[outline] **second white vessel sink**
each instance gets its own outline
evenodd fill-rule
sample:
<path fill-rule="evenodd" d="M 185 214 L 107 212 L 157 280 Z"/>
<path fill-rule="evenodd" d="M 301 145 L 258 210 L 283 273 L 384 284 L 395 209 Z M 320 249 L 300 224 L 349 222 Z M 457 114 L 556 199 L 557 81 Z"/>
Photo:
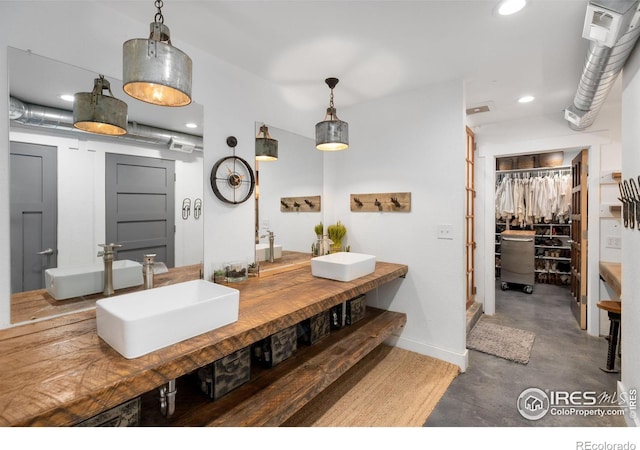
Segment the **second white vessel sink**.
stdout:
<path fill-rule="evenodd" d="M 311 258 L 311 267 L 312 275 L 319 277 L 331 279 L 339 281 L 351 281 L 357 278 L 373 273 L 375 270 L 376 257 L 372 255 L 358 253 L 344 252 L 338 252 L 322 256 Z"/>
<path fill-rule="evenodd" d="M 269 244 L 260 243 L 256 245 L 256 257 L 257 261 L 268 261 L 270 258 L 270 251 Z M 277 243 L 274 247 L 274 259 L 278 259 L 282 257 L 282 246 Z"/>
<path fill-rule="evenodd" d="M 104 263 L 101 262 L 85 266 L 70 268 L 53 268 L 45 270 L 45 285 L 48 292 L 54 299 L 61 300 L 104 292 Z M 126 260 L 115 260 L 112 264 L 114 290 L 143 285 L 142 265 L 136 261 Z"/>
<path fill-rule="evenodd" d="M 129 359 L 135 358 L 237 321 L 239 312 L 239 290 L 204 280 L 193 280 L 98 300 L 96 306 L 97 334 L 106 342 L 123 356 Z"/>

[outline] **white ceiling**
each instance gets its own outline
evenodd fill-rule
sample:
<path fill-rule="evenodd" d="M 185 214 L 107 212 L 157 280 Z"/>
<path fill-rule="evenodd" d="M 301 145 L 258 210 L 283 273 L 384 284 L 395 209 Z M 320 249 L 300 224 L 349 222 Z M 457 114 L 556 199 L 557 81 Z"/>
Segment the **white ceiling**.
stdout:
<path fill-rule="evenodd" d="M 323 80 L 331 76 L 341 79 L 335 90 L 335 104 L 340 114 L 339 108 L 441 81 L 459 79 L 465 82 L 467 108 L 489 103 L 491 111 L 468 117 L 472 126 L 543 114 L 563 118 L 563 110 L 572 103 L 582 69 L 588 42 L 581 37 L 588 0 L 529 0 L 525 9 L 512 16 L 497 16 L 497 0 L 444 1 L 426 0 L 347 1 L 313 0 L 204 1 L 166 0 L 162 9 L 165 24 L 170 28 L 173 43 L 186 42 L 285 88 L 301 108 L 317 109 L 321 117 L 328 102 L 328 89 Z M 151 23 L 156 11 L 153 2 L 149 1 L 107 1 L 107 5 L 134 19 Z M 537 100 L 527 105 L 518 104 L 517 99 L 524 94 L 534 95 Z"/>
<path fill-rule="evenodd" d="M 335 103 L 340 117 L 341 108 L 434 83 L 455 79 L 464 80 L 467 108 L 488 104 L 491 111 L 468 116 L 468 124 L 472 127 L 529 116 L 546 115 L 563 120 L 563 110 L 571 104 L 578 84 L 588 44 L 581 36 L 588 0 L 529 0 L 526 8 L 513 16 L 501 17 L 495 11 L 499 0 L 440 1 L 430 0 L 401 1 L 263 0 L 211 0 L 207 1 L 165 0 L 162 11 L 174 45 L 189 44 L 284 88 L 289 100 L 302 110 L 317 111 L 320 120 L 328 103 L 329 91 L 323 79 L 336 76 L 340 81 L 335 90 Z M 101 4 L 144 24 L 153 22 L 156 9 L 152 0 L 106 1 Z M 32 96 L 23 100 L 39 103 L 32 83 L 21 72 L 11 77 L 12 95 Z M 123 93 L 116 80 L 111 80 L 113 94 L 129 103 L 129 120 L 136 120 L 137 108 Z M 90 92 L 95 74 L 84 73 L 71 92 L 77 92 L 80 84 Z M 524 94 L 535 95 L 536 101 L 524 105 L 516 102 Z M 153 114 L 145 110 L 142 123 L 158 126 L 162 123 L 148 123 Z M 139 38 L 149 35 L 146 27 L 130 37 Z M 30 70 L 36 77 L 43 72 Z M 24 88 L 13 85 L 23 82 Z"/>

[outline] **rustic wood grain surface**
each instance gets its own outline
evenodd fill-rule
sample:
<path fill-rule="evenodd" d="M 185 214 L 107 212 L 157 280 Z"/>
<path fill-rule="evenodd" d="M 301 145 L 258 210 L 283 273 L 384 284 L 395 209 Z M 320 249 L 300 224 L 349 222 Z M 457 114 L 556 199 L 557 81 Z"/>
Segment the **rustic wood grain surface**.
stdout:
<path fill-rule="evenodd" d="M 244 347 L 282 329 L 293 325 L 333 306 L 405 275 L 409 269 L 406 265 L 378 262 L 374 273 L 350 282 L 340 282 L 312 277 L 308 266 L 265 278 L 253 278 L 231 285 L 240 291 L 239 321 L 132 360 L 125 359 L 96 335 L 95 311 L 87 311 L 0 331 L 0 426 L 66 426 L 74 424 L 151 390 Z"/>

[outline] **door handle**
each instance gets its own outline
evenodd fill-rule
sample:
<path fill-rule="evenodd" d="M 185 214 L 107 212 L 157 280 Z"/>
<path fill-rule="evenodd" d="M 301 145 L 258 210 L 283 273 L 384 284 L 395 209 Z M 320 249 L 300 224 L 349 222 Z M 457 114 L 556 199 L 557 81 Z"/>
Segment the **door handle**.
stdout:
<path fill-rule="evenodd" d="M 518 238 L 504 237 L 503 235 L 502 240 L 506 241 L 523 242 L 532 242 L 533 240 L 533 238 Z"/>
<path fill-rule="evenodd" d="M 54 254 L 54 250 L 52 248 L 48 248 L 44 250 L 36 253 L 38 255 L 48 255 L 46 256 L 52 255 Z"/>

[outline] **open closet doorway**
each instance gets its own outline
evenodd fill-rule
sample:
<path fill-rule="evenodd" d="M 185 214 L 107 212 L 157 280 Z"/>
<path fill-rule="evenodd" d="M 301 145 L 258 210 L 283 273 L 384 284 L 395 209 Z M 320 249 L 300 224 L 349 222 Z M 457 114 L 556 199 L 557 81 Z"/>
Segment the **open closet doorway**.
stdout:
<path fill-rule="evenodd" d="M 537 284 L 550 284 L 566 290 L 568 295 L 571 283 L 572 267 L 571 203 L 572 199 L 572 162 L 579 150 L 554 151 L 549 152 L 496 158 L 495 187 L 495 269 L 496 293 L 500 290 L 520 290 L 524 295 L 535 294 Z M 518 241 L 517 245 L 504 241 L 505 237 Z M 503 255 L 503 250 L 510 252 Z"/>

